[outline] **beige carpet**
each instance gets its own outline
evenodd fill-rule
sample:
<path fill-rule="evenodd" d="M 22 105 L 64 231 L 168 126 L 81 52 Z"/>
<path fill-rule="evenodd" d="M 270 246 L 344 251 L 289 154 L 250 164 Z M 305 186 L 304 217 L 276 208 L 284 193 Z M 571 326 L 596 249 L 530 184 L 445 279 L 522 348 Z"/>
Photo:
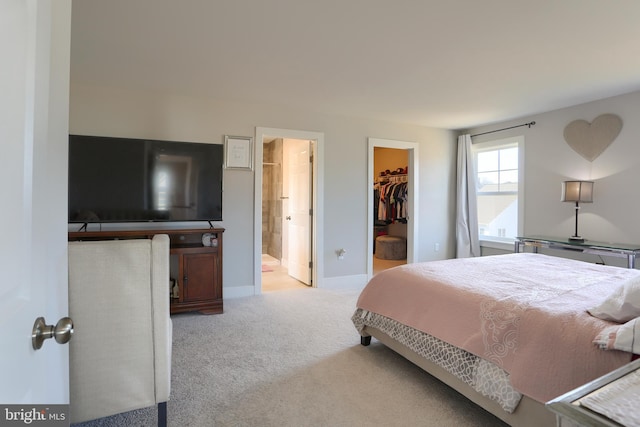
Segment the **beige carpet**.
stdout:
<path fill-rule="evenodd" d="M 253 297 L 225 300 L 225 313 L 220 315 L 185 314 L 173 316 L 172 396 L 168 406 L 169 426 L 420 426 L 504 426 L 501 421 L 477 407 L 412 364 L 374 340 L 370 347 L 363 347 L 350 320 L 358 293 L 351 291 L 326 291 L 313 288 L 275 292 Z M 156 422 L 155 408 L 134 411 L 82 424 L 87 427 L 102 426 L 153 426 Z"/>

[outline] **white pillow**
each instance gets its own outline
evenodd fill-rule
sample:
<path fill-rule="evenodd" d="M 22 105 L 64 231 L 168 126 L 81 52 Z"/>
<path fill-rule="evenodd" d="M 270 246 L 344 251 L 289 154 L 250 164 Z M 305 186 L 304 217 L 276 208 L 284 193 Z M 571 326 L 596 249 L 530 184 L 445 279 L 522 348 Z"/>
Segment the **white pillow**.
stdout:
<path fill-rule="evenodd" d="M 593 343 L 603 350 L 619 350 L 629 352 L 636 354 L 640 354 L 640 326 L 640 318 L 636 318 L 624 324 L 606 327 L 598 334 L 596 336 Z"/>
<path fill-rule="evenodd" d="M 605 320 L 614 321 L 620 323 L 624 323 L 640 316 L 640 275 L 626 281 L 615 289 L 616 290 L 597 306 L 587 311 L 593 316 Z"/>

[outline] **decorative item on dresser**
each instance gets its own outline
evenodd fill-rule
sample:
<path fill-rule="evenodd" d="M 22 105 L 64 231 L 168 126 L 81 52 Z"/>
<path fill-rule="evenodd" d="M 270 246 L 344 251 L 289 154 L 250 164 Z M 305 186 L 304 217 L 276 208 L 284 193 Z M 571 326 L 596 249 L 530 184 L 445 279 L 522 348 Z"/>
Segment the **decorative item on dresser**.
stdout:
<path fill-rule="evenodd" d="M 215 314 L 223 312 L 222 258 L 223 250 L 223 228 L 207 228 L 205 229 L 126 230 L 90 231 L 69 232 L 68 241 L 93 240 L 129 239 L 151 238 L 157 234 L 167 234 L 170 239 L 171 277 L 175 284 L 167 283 L 167 294 L 170 299 L 170 314 L 185 312 L 196 311 L 206 314 Z"/>

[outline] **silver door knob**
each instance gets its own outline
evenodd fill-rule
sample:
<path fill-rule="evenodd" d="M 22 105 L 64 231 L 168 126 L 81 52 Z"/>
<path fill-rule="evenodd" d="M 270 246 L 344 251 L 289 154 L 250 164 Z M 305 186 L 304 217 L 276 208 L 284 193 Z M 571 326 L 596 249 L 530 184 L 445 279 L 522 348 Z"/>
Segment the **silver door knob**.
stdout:
<path fill-rule="evenodd" d="M 32 332 L 32 344 L 35 351 L 41 348 L 45 339 L 54 338 L 57 343 L 62 344 L 69 342 L 74 331 L 72 318 L 64 317 L 59 320 L 55 326 L 46 324 L 44 317 L 40 317 L 35 320 Z"/>

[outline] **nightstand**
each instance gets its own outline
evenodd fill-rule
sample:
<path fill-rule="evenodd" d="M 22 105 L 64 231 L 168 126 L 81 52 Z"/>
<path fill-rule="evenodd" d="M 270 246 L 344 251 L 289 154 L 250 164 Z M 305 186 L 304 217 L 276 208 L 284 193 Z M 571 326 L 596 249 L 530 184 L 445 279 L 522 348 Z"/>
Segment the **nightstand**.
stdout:
<path fill-rule="evenodd" d="M 562 238 L 542 236 L 520 236 L 515 239 L 514 252 L 518 253 L 524 251 L 524 247 L 531 246 L 536 254 L 539 248 L 544 248 L 566 250 L 604 256 L 626 258 L 628 268 L 635 268 L 636 256 L 640 254 L 640 245 L 636 244 L 624 244 L 586 240 L 582 242 L 573 241 L 567 238 Z"/>
<path fill-rule="evenodd" d="M 592 426 L 640 426 L 640 411 L 638 407 L 640 403 L 640 358 L 593 381 L 567 393 L 546 403 L 547 408 L 557 414 L 557 427 Z"/>

